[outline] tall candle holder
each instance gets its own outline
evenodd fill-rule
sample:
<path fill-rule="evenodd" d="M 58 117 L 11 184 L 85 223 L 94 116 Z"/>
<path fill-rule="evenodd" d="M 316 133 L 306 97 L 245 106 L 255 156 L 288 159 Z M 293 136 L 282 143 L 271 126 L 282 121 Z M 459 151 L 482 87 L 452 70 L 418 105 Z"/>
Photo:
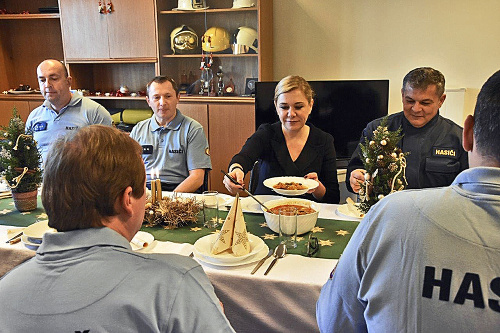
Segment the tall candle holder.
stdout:
<path fill-rule="evenodd" d="M 151 172 L 151 200 L 152 204 L 162 200 L 162 192 L 161 181 L 159 178 L 159 171 L 156 169 L 152 169 Z"/>

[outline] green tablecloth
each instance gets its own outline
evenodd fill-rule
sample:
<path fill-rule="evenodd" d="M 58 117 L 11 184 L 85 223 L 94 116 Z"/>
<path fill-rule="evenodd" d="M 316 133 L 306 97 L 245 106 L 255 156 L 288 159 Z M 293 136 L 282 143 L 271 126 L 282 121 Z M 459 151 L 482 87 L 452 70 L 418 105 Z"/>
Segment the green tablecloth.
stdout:
<path fill-rule="evenodd" d="M 320 250 L 314 257 L 337 259 L 343 251 L 359 222 L 324 219 L 318 219 L 316 226 L 311 232 L 317 237 L 320 243 Z M 170 241 L 180 243 L 189 243 L 193 244 L 199 238 L 209 234 L 215 232 L 215 229 L 208 229 L 203 227 L 201 220 L 196 224 L 191 224 L 187 226 L 171 230 L 167 230 L 160 227 L 147 227 L 143 226 L 141 230 L 149 232 L 154 235 L 155 239 L 162 241 Z M 47 217 L 39 199 L 37 209 L 31 212 L 25 213 L 21 213 L 17 211 L 11 198 L 0 200 L 0 224 L 24 227 L 40 220 L 46 219 Z M 247 226 L 249 232 L 262 238 L 270 248 L 276 247 L 279 242 L 278 235 L 268 228 L 265 224 L 265 217 L 261 214 L 244 213 L 244 215 Z M 298 236 L 298 248 L 287 251 L 290 253 L 306 255 L 306 246 L 309 234 Z M 226 218 L 227 212 L 221 211 L 220 214 L 222 219 Z"/>

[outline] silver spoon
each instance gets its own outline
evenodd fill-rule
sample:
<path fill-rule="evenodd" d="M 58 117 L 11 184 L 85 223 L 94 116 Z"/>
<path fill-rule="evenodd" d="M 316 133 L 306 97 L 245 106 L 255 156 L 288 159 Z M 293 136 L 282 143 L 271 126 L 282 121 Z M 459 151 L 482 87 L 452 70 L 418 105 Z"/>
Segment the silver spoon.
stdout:
<path fill-rule="evenodd" d="M 275 257 L 269 266 L 264 274 L 266 276 L 279 258 L 283 258 L 286 254 L 286 244 L 282 243 L 280 243 L 276 248 L 274 252 L 274 257 Z"/>

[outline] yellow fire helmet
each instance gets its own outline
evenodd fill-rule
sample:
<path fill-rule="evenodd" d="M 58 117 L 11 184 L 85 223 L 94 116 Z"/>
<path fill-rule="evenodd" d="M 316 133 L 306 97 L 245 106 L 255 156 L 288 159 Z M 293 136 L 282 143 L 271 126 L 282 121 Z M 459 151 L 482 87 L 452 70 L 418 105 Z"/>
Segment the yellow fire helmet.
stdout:
<path fill-rule="evenodd" d="M 174 29 L 173 29 L 170 35 L 171 47 L 173 54 L 179 54 L 196 53 L 198 46 L 198 37 L 194 30 L 186 25 L 183 25 Z"/>
<path fill-rule="evenodd" d="M 230 35 L 228 31 L 224 28 L 220 27 L 210 27 L 205 33 L 202 38 L 202 49 L 207 52 L 217 52 L 224 51 L 230 47 Z"/>

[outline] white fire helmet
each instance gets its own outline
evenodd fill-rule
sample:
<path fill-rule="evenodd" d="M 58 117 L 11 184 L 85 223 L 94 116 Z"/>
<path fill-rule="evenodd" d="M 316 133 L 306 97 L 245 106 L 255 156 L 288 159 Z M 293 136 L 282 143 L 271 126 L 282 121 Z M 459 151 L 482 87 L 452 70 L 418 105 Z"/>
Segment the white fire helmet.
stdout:
<path fill-rule="evenodd" d="M 255 52 L 256 54 L 258 51 L 258 34 L 256 30 L 250 27 L 242 26 L 237 29 L 233 35 L 231 47 L 233 51 L 233 54 L 251 53 Z"/>
<path fill-rule="evenodd" d="M 202 49 L 207 52 L 216 52 L 223 51 L 230 48 L 230 37 L 229 33 L 225 28 L 219 27 L 210 27 L 205 33 L 202 38 Z"/>
<path fill-rule="evenodd" d="M 205 0 L 178 0 L 178 7 L 173 9 L 176 10 L 196 10 L 207 9 L 206 2 Z"/>
<path fill-rule="evenodd" d="M 255 5 L 255 0 L 233 0 L 233 7 L 231 8 L 241 8 L 254 7 Z"/>
<path fill-rule="evenodd" d="M 198 37 L 194 30 L 186 25 L 183 25 L 174 29 L 173 29 L 170 35 L 171 47 L 173 54 L 182 54 L 193 53 L 197 51 L 198 45 Z"/>

